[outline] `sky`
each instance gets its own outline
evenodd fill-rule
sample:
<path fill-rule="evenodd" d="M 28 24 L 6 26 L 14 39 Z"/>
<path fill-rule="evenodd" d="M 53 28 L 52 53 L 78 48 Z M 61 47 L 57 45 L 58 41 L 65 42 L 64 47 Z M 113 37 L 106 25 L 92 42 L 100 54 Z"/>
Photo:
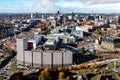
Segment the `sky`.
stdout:
<path fill-rule="evenodd" d="M 59 9 L 61 12 L 62 13 L 69 13 L 73 12 L 78 13 L 92 13 L 90 12 L 97 13 L 120 13 L 120 0 L 0 0 L 0 13 L 37 13 L 35 12 L 42 13 L 56 13 Z"/>

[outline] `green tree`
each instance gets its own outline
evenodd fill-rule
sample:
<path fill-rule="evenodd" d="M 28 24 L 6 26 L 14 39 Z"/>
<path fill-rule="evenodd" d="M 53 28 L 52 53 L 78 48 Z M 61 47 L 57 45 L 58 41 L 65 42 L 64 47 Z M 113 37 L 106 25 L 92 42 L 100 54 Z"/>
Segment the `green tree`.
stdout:
<path fill-rule="evenodd" d="M 84 48 L 82 48 L 79 52 L 80 55 L 84 55 L 86 52 Z"/>
<path fill-rule="evenodd" d="M 94 32 L 94 34 L 100 35 L 101 34 L 101 30 L 100 29 L 96 29 Z"/>
<path fill-rule="evenodd" d="M 3 80 L 4 78 L 4 76 L 0 76 L 0 80 Z"/>

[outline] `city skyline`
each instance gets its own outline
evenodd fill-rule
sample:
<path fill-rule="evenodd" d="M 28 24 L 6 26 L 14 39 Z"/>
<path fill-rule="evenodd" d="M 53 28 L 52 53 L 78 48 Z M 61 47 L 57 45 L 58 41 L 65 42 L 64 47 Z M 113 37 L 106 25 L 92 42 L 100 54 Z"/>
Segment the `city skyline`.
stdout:
<path fill-rule="evenodd" d="M 4 0 L 0 1 L 0 13 L 36 13 L 34 12 L 43 13 L 54 13 L 58 11 L 59 10 L 61 10 L 62 13 L 69 13 L 73 12 L 78 13 L 92 13 L 90 12 L 97 13 L 120 13 L 120 1 L 118 0 L 113 0 L 115 1 L 109 0 L 110 1 L 104 0 L 97 1 L 95 0 L 73 0 L 75 1 L 71 0 L 5 0 L 3 1 Z"/>

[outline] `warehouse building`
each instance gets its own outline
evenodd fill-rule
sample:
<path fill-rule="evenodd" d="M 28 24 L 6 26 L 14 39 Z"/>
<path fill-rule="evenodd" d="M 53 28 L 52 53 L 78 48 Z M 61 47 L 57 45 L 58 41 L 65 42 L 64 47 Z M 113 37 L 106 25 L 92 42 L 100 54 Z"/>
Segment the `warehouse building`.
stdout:
<path fill-rule="evenodd" d="M 28 41 L 28 49 L 36 49 L 37 45 L 42 41 L 42 36 L 38 35 L 35 34 L 35 35 L 29 38 Z"/>
<path fill-rule="evenodd" d="M 62 66 L 66 67 L 72 65 L 73 60 L 72 56 L 73 58 L 72 52 L 71 52 L 67 50 L 49 50 L 51 49 L 45 50 L 37 49 L 35 48 L 30 50 L 29 48 L 28 50 L 29 46 L 28 48 L 29 44 L 28 45 L 29 40 L 28 39 L 24 39 L 20 38 L 22 39 L 17 39 L 17 64 L 26 65 L 26 66 L 39 67 L 48 67 L 46 66 L 51 67 L 55 67 Z M 53 41 L 49 41 L 49 40 L 44 44 L 47 45 L 52 45 L 50 44 L 54 45 L 55 44 L 55 40 Z M 49 42 L 51 43 L 48 43 Z"/>
<path fill-rule="evenodd" d="M 44 47 L 51 50 L 55 50 L 57 47 L 57 41 L 54 39 L 49 39 L 45 42 Z"/>

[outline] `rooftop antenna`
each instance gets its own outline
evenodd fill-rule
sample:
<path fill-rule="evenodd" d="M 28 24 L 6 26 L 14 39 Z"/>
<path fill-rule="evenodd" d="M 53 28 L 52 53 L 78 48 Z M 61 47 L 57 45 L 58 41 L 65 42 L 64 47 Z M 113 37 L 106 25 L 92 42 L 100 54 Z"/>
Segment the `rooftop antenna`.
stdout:
<path fill-rule="evenodd" d="M 25 17 L 24 12 L 22 17 L 24 20 Z"/>
<path fill-rule="evenodd" d="M 23 37 L 23 32 L 21 31 L 20 31 L 22 39 Z"/>
<path fill-rule="evenodd" d="M 60 13 L 62 13 L 61 10 L 61 6 L 60 9 Z"/>
<path fill-rule="evenodd" d="M 91 16 L 93 16 L 93 11 L 91 11 Z"/>
<path fill-rule="evenodd" d="M 31 12 L 31 19 L 33 19 L 33 14 Z"/>

